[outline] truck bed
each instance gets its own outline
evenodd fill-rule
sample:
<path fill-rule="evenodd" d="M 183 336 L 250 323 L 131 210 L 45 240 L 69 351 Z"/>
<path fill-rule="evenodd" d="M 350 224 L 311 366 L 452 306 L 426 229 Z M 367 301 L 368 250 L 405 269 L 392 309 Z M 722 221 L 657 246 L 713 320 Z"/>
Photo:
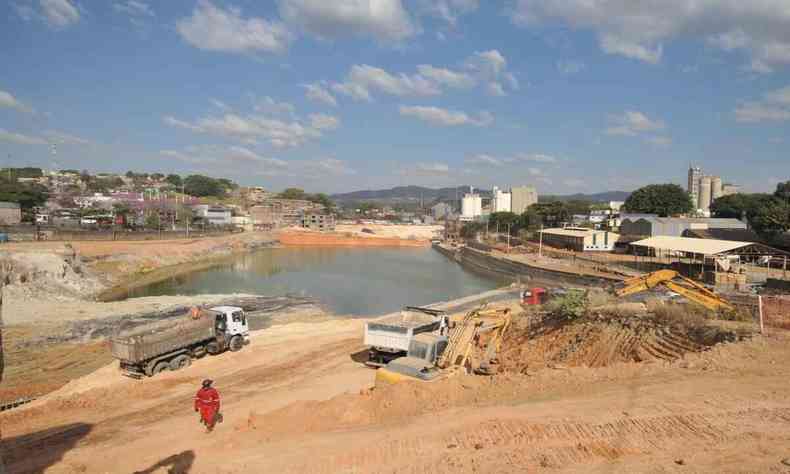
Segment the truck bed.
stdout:
<path fill-rule="evenodd" d="M 201 318 L 191 319 L 186 316 L 180 318 L 157 322 L 137 327 L 131 330 L 122 332 L 110 339 L 112 356 L 126 362 L 136 363 L 215 337 L 215 318 L 213 314 L 204 314 Z"/>
<path fill-rule="evenodd" d="M 418 328 L 439 322 L 437 318 L 433 316 L 424 313 L 407 311 L 403 311 L 398 314 L 393 315 L 373 321 L 368 325 L 374 325 L 378 327 L 384 328 L 386 327 L 395 329 L 396 328 L 411 329 Z"/>

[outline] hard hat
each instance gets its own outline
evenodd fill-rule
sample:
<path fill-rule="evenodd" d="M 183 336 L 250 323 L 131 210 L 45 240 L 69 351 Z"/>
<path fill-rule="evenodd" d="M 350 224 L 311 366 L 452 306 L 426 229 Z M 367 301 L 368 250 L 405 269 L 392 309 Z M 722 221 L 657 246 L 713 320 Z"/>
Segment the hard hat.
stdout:
<path fill-rule="evenodd" d="M 213 382 L 211 379 L 206 379 L 202 382 L 202 386 L 205 388 L 207 388 L 211 386 Z"/>

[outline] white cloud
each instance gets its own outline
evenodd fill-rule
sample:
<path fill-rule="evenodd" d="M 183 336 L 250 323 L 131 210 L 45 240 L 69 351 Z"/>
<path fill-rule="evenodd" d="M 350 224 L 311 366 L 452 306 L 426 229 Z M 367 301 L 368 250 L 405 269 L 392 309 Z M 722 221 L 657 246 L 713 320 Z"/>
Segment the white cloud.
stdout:
<path fill-rule="evenodd" d="M 0 90 L 0 107 L 11 108 L 24 113 L 31 114 L 35 113 L 34 109 L 18 100 L 10 93 L 6 91 Z"/>
<path fill-rule="evenodd" d="M 441 19 L 454 26 L 461 15 L 471 13 L 479 8 L 479 0 L 420 0 L 419 4 L 422 11 L 428 14 Z"/>
<path fill-rule="evenodd" d="M 578 61 L 561 61 L 563 60 L 557 62 L 556 66 L 558 71 L 563 74 L 567 75 L 576 74 L 584 70 L 585 66 L 584 62 Z"/>
<path fill-rule="evenodd" d="M 330 39 L 352 36 L 370 36 L 382 41 L 401 41 L 416 34 L 418 29 L 410 16 L 399 0 L 278 0 L 281 17 L 289 24 L 295 25 L 319 38 Z"/>
<path fill-rule="evenodd" d="M 147 3 L 136 0 L 128 0 L 124 1 L 116 1 L 113 5 L 114 10 L 120 13 L 124 13 L 132 16 L 141 17 L 154 17 L 155 13 Z"/>
<path fill-rule="evenodd" d="M 210 99 L 211 104 L 223 111 L 227 111 L 232 110 L 230 109 L 232 108 L 222 101 L 215 99 L 211 98 L 213 99 Z"/>
<path fill-rule="evenodd" d="M 94 144 L 93 142 L 87 139 L 63 132 L 54 130 L 46 130 L 43 134 L 49 142 L 67 145 L 90 146 Z"/>
<path fill-rule="evenodd" d="M 329 130 L 339 127 L 339 120 L 332 121 L 328 116 L 311 117 L 311 123 L 305 123 L 298 120 L 286 121 L 259 115 L 250 115 L 244 116 L 234 113 L 227 113 L 219 117 L 205 117 L 192 122 L 185 121 L 169 116 L 163 117 L 164 123 L 171 126 L 188 130 L 196 133 L 213 135 L 238 140 L 247 144 L 253 144 L 261 140 L 266 140 L 273 146 L 277 148 L 289 148 L 303 145 L 322 136 L 322 131 Z M 316 128 L 316 124 L 322 128 Z"/>
<path fill-rule="evenodd" d="M 790 85 L 786 87 L 768 92 L 764 94 L 762 99 L 757 101 L 745 101 L 738 106 L 735 111 L 736 121 L 743 123 L 756 123 L 766 121 L 785 121 L 790 120 Z"/>
<path fill-rule="evenodd" d="M 610 135 L 635 136 L 644 133 L 663 130 L 667 127 L 664 122 L 660 120 L 652 120 L 641 112 L 635 111 L 627 111 L 620 115 L 612 115 L 609 117 L 610 127 L 606 129 L 606 134 Z"/>
<path fill-rule="evenodd" d="M 420 162 L 415 164 L 412 166 L 408 166 L 401 169 L 401 174 L 412 176 L 441 176 L 448 175 L 450 171 L 448 164 L 437 162 Z"/>
<path fill-rule="evenodd" d="M 80 14 L 78 9 L 68 0 L 40 0 L 40 5 L 43 18 L 52 28 L 64 28 L 76 23 L 80 20 Z"/>
<path fill-rule="evenodd" d="M 357 100 L 371 100 L 371 90 L 397 96 L 428 96 L 441 94 L 441 90 L 437 83 L 419 74 L 409 75 L 403 74 L 393 75 L 383 69 L 367 65 L 354 65 L 349 72 L 346 81 L 340 84 L 334 84 L 333 89 L 337 92 L 348 95 Z"/>
<path fill-rule="evenodd" d="M 293 35 L 282 23 L 255 17 L 249 18 L 243 18 L 240 9 L 231 7 L 224 9 L 215 6 L 207 0 L 200 0 L 190 16 L 176 21 L 176 29 L 183 39 L 199 49 L 237 53 L 251 53 L 261 51 L 276 53 L 283 53 L 293 39 Z"/>
<path fill-rule="evenodd" d="M 227 172 L 232 171 L 242 172 L 247 175 L 256 174 L 278 174 L 289 166 L 288 162 L 282 160 L 261 155 L 245 147 L 221 145 L 194 145 L 186 147 L 182 150 L 160 150 L 159 155 L 166 157 L 176 159 L 185 163 L 199 166 L 203 169 Z M 275 173 L 264 171 L 274 168 Z"/>
<path fill-rule="evenodd" d="M 651 137 L 648 137 L 644 140 L 651 144 L 662 147 L 670 146 L 672 143 L 672 139 L 668 137 L 662 136 L 655 136 Z"/>
<path fill-rule="evenodd" d="M 329 115 L 323 114 L 310 114 L 308 117 L 310 121 L 311 127 L 317 130 L 334 130 L 340 127 L 340 121 L 337 117 Z"/>
<path fill-rule="evenodd" d="M 466 159 L 465 161 L 472 165 L 477 165 L 492 166 L 499 167 L 505 164 L 505 160 L 486 154 L 477 154 Z"/>
<path fill-rule="evenodd" d="M 307 84 L 303 84 L 303 86 L 306 90 L 306 97 L 310 100 L 317 102 L 320 102 L 335 107 L 337 106 L 337 100 L 327 89 L 327 85 L 324 81 Z"/>
<path fill-rule="evenodd" d="M 556 157 L 550 155 L 542 154 L 532 154 L 520 153 L 515 156 L 516 161 L 525 161 L 541 163 L 555 163 L 558 161 Z"/>
<path fill-rule="evenodd" d="M 4 129 L 0 128 L 0 142 L 5 142 L 24 145 L 46 145 L 48 142 L 41 137 L 26 135 L 18 133 L 8 131 Z"/>
<path fill-rule="evenodd" d="M 497 50 L 488 50 L 490 51 L 476 52 L 465 61 L 466 68 L 471 71 L 478 77 L 480 81 L 486 84 L 486 89 L 490 95 L 499 96 L 507 95 L 505 90 L 505 86 L 512 90 L 518 90 L 519 86 L 518 81 L 515 76 L 507 71 L 507 59 Z"/>
<path fill-rule="evenodd" d="M 790 64 L 790 4 L 785 0 L 645 0 L 639 1 L 617 0 L 516 0 L 511 12 L 512 22 L 525 27 L 546 24 L 559 24 L 596 32 L 600 48 L 606 53 L 620 55 L 649 63 L 658 63 L 662 57 L 664 43 L 681 38 L 705 39 L 709 45 L 727 51 L 743 50 L 751 55 L 751 68 L 760 72 L 768 72 L 777 66 Z"/>
<path fill-rule="evenodd" d="M 475 165 L 495 166 L 497 167 L 527 162 L 552 164 L 558 161 L 556 157 L 549 155 L 537 153 L 518 153 L 511 156 L 497 157 L 486 154 L 481 154 L 475 155 L 466 159 L 467 163 Z M 528 170 L 540 170 L 537 168 L 528 168 Z"/>
<path fill-rule="evenodd" d="M 291 117 L 295 116 L 295 107 L 291 104 L 287 102 L 280 102 L 269 96 L 265 96 L 261 99 L 257 100 L 253 108 L 257 112 L 278 116 L 289 116 Z"/>
<path fill-rule="evenodd" d="M 471 117 L 466 112 L 445 109 L 432 106 L 400 106 L 399 111 L 402 116 L 411 116 L 438 126 L 455 126 L 470 125 L 484 127 L 489 125 L 493 122 L 494 118 L 491 113 L 484 111 L 479 113 L 478 118 Z"/>
<path fill-rule="evenodd" d="M 443 68 L 438 68 L 431 65 L 424 64 L 416 66 L 420 75 L 431 80 L 437 84 L 455 88 L 469 88 L 474 86 L 476 81 L 473 77 L 466 73 L 462 72 L 458 72 Z"/>
<path fill-rule="evenodd" d="M 312 174 L 316 177 L 324 177 L 327 175 L 336 176 L 353 175 L 357 174 L 357 171 L 351 167 L 346 161 L 337 159 L 330 157 L 298 163 L 298 165 L 308 173 Z"/>

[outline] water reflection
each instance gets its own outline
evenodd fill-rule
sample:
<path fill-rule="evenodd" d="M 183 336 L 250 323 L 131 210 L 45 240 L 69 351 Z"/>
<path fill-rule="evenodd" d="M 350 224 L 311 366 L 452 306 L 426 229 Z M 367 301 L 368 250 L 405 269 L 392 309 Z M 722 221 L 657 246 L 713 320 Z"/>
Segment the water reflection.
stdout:
<path fill-rule="evenodd" d="M 213 268 L 180 276 L 133 291 L 132 296 L 147 296 L 180 294 L 247 293 L 271 295 L 295 294 L 317 298 L 337 314 L 381 314 L 395 310 L 405 304 L 423 304 L 465 296 L 497 287 L 501 283 L 488 277 L 467 272 L 455 263 L 429 248 L 405 249 L 304 248 L 265 249 L 252 254 L 235 257 Z"/>

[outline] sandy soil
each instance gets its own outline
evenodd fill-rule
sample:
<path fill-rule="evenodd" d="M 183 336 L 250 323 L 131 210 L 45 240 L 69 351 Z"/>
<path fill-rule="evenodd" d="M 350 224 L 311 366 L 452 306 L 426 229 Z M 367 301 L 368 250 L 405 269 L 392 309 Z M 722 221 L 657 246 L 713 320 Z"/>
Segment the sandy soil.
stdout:
<path fill-rule="evenodd" d="M 125 379 L 110 365 L 25 408 L 0 415 L 3 432 L 3 454 L 10 472 L 312 472 L 534 472 L 547 469 L 569 472 L 788 472 L 782 460 L 790 457 L 790 365 L 790 335 L 782 331 L 736 343 L 719 344 L 704 353 L 686 352 L 682 359 L 644 363 L 610 361 L 603 367 L 569 366 L 534 364 L 532 370 L 502 373 L 494 377 L 460 376 L 427 384 L 403 384 L 369 391 L 375 372 L 360 365 L 362 320 L 287 324 L 255 333 L 252 344 L 242 351 L 201 359 L 185 370 L 140 381 Z M 204 434 L 191 408 L 192 396 L 203 377 L 213 377 L 223 397 L 224 421 L 213 434 Z"/>
<path fill-rule="evenodd" d="M 349 233 L 366 237 L 396 237 L 404 239 L 408 239 L 429 240 L 438 236 L 443 231 L 444 227 L 440 225 L 401 225 L 397 224 L 389 225 L 367 224 L 336 225 L 336 232 Z M 362 232 L 362 229 L 369 229 L 375 233 L 373 234 Z"/>

